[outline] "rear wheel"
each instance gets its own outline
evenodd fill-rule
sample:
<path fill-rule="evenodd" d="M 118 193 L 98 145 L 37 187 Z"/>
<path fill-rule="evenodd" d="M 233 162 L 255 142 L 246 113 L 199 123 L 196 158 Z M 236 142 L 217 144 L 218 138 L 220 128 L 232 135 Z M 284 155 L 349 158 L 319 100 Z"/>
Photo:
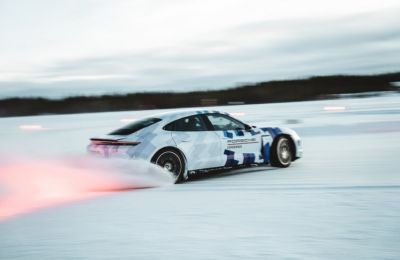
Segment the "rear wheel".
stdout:
<path fill-rule="evenodd" d="M 177 152 L 171 149 L 167 149 L 160 152 L 156 155 L 154 160 L 152 161 L 156 164 L 172 173 L 175 179 L 175 183 L 176 183 L 180 182 L 183 178 L 183 174 L 185 170 L 185 163 L 181 155 Z"/>
<path fill-rule="evenodd" d="M 282 136 L 277 139 L 274 143 L 271 149 L 271 165 L 275 167 L 279 167 L 284 168 L 290 166 L 291 163 L 293 159 L 293 147 L 291 141 L 288 137 Z"/>

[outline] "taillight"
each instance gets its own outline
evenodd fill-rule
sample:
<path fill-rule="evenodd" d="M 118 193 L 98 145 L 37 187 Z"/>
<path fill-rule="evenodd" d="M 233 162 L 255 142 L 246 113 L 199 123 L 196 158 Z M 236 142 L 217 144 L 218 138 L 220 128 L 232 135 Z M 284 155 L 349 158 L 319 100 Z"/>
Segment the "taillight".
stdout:
<path fill-rule="evenodd" d="M 103 139 L 95 138 L 91 138 L 91 144 L 96 145 L 118 145 L 122 146 L 123 145 L 127 145 L 131 146 L 140 144 L 140 142 L 134 141 L 129 141 L 117 140 Z"/>

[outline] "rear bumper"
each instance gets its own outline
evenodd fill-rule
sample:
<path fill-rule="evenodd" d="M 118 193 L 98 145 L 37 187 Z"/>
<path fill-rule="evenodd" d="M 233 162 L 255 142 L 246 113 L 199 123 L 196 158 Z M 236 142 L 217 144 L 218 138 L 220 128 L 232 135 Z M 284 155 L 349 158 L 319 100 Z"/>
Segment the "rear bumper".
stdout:
<path fill-rule="evenodd" d="M 130 150 L 134 147 L 134 145 L 130 146 L 126 145 L 112 145 L 94 144 L 90 144 L 87 146 L 87 150 L 88 154 L 95 156 L 102 157 L 110 157 L 127 158 L 131 158 L 130 154 L 131 154 Z"/>

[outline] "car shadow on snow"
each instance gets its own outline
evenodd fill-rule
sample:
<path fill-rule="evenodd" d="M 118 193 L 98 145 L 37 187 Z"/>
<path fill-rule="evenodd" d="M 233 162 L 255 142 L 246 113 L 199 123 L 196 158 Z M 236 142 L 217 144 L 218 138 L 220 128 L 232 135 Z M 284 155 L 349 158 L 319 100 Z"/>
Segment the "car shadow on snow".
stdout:
<path fill-rule="evenodd" d="M 193 175 L 190 176 L 188 180 L 181 184 L 193 182 L 204 181 L 220 178 L 227 178 L 247 174 L 264 172 L 268 172 L 280 169 L 276 168 L 267 166 L 251 166 L 249 167 L 238 168 L 236 169 L 218 170 L 207 172 L 201 173 L 197 173 Z"/>

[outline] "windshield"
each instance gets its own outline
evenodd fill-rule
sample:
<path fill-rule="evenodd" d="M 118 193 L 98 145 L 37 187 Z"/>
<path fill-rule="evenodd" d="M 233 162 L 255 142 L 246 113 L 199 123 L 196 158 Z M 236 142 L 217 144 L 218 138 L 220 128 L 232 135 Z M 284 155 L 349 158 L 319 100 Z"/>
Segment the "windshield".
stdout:
<path fill-rule="evenodd" d="M 111 135 L 129 135 L 138 131 L 142 129 L 158 122 L 162 120 L 158 118 L 147 118 L 145 119 L 139 120 L 125 126 L 110 133 L 108 134 Z"/>

